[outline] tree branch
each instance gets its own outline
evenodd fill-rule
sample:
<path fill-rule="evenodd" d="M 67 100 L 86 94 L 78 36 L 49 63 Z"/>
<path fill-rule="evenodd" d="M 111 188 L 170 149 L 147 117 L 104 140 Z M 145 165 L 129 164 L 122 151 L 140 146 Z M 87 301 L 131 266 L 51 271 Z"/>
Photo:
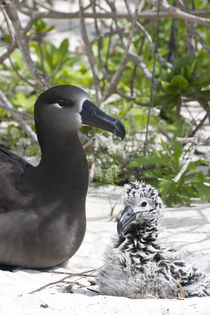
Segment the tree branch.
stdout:
<path fill-rule="evenodd" d="M 86 53 L 87 51 L 87 56 L 89 60 L 91 67 L 93 75 L 93 77 L 96 93 L 97 102 L 99 103 L 100 102 L 102 98 L 100 86 L 99 73 L 97 65 L 95 59 L 90 42 L 88 38 L 88 36 L 85 23 L 84 11 L 83 0 L 79 0 L 79 4 L 80 10 L 79 12 L 80 16 L 80 22 L 81 34 L 85 45 Z"/>
<path fill-rule="evenodd" d="M 37 88 L 35 84 L 32 83 L 23 77 L 17 70 L 11 59 L 10 55 L 8 58 L 12 68 L 16 74 L 21 80 L 34 88 Z"/>
<path fill-rule="evenodd" d="M 52 19 L 76 19 L 80 18 L 80 14 L 79 11 L 73 12 L 63 12 L 55 10 L 52 10 L 39 12 L 35 10 L 31 9 L 27 9 L 21 5 L 17 4 L 18 10 L 22 13 L 28 16 L 33 17 L 35 20 L 47 18 Z M 127 19 L 132 19 L 132 15 L 131 15 L 127 12 L 105 12 L 107 13 L 97 12 L 94 13 L 90 12 L 84 12 L 84 18 L 93 19 L 95 18 L 100 19 L 115 19 L 113 18 L 120 19 L 124 18 Z M 146 10 L 142 12 L 139 12 L 137 17 L 139 18 L 146 19 L 156 19 L 156 13 L 152 10 Z M 189 14 L 193 13 L 193 17 L 197 17 L 198 16 L 200 18 L 204 17 L 208 17 L 210 16 L 210 12 L 209 8 L 204 10 L 196 10 L 194 11 L 190 10 L 188 14 Z M 160 14 L 159 18 L 173 18 L 175 14 L 172 12 L 160 12 Z M 176 16 L 178 18 L 182 18 L 184 17 Z M 154 4 L 157 1 L 153 0 Z"/>
<path fill-rule="evenodd" d="M 189 13 L 183 12 L 183 11 L 168 4 L 169 3 L 165 0 L 161 0 L 160 3 L 160 8 L 167 12 L 173 17 L 179 18 L 183 19 L 188 22 L 196 23 L 208 26 L 210 26 L 210 20 L 205 18 L 196 16 L 194 11 L 189 11 Z M 158 0 L 147 0 L 147 2 L 151 4 L 151 5 L 158 6 Z M 192 13 L 194 14 L 191 14 Z"/>
<path fill-rule="evenodd" d="M 210 46 L 207 44 L 196 30 L 194 26 L 194 25 L 191 24 L 191 31 L 196 39 L 197 39 L 204 49 L 210 54 Z"/>
<path fill-rule="evenodd" d="M 197 144 L 193 144 L 190 149 L 190 151 L 188 146 L 188 149 L 185 151 L 189 150 L 188 154 L 187 152 L 187 157 L 179 172 L 173 179 L 173 180 L 175 183 L 179 181 L 179 180 L 183 174 L 187 169 L 187 168 L 191 161 L 193 157 L 193 155 L 197 146 Z M 176 139 L 178 139 L 177 137 Z"/>
<path fill-rule="evenodd" d="M 137 3 L 135 3 L 135 13 L 134 11 L 132 22 L 130 35 L 129 36 L 127 45 L 125 47 L 124 53 L 121 61 L 119 66 L 112 79 L 109 86 L 105 92 L 103 98 L 103 100 L 105 100 L 115 91 L 123 72 L 124 72 L 126 65 L 128 61 L 128 56 L 134 33 L 134 26 L 136 22 L 138 10 L 137 5 Z"/>
<path fill-rule="evenodd" d="M 6 111 L 11 113 L 15 113 L 28 119 L 33 120 L 33 115 L 28 113 L 23 112 L 12 107 L 9 107 L 5 104 L 1 104 L 0 102 L 0 108 Z"/>
<path fill-rule="evenodd" d="M 150 35 L 146 30 L 140 23 L 136 22 L 137 29 L 144 34 L 148 41 L 150 47 L 153 53 L 155 52 L 155 46 Z M 173 69 L 173 65 L 169 62 L 167 62 L 157 51 L 156 55 L 159 60 L 168 67 L 168 68 Z"/>
<path fill-rule="evenodd" d="M 7 109 L 11 114 L 13 118 L 20 126 L 31 139 L 32 143 L 37 143 L 37 137 L 36 135 L 28 124 L 21 118 L 19 113 L 17 114 L 14 110 L 13 106 L 12 105 L 2 91 L 0 89 L 0 98 L 1 100 L 4 104 Z"/>
<path fill-rule="evenodd" d="M 186 170 L 188 166 L 191 161 L 196 148 L 199 145 L 209 145 L 210 143 L 210 137 L 204 138 L 206 137 L 199 137 L 183 138 L 179 138 L 177 137 L 176 139 L 177 141 L 182 143 L 189 144 L 188 149 L 187 147 L 186 151 L 189 150 L 189 152 L 187 152 L 187 156 L 184 163 L 181 168 L 181 169 L 174 179 L 173 180 L 174 182 L 178 182 L 181 177 Z M 191 143 L 191 148 L 190 146 Z"/>
<path fill-rule="evenodd" d="M 197 146 L 197 145 L 201 145 L 206 144 L 206 145 L 210 144 L 210 137 L 196 137 L 182 138 L 176 137 L 176 141 L 183 143 L 190 143 Z"/>
<path fill-rule="evenodd" d="M 16 40 L 15 42 L 11 44 L 7 51 L 8 52 L 6 52 L 1 56 L 0 57 L 0 64 L 6 59 L 7 59 L 10 54 L 15 50 L 16 47 L 17 49 L 17 45 Z M 30 30 L 34 23 L 35 23 L 36 19 L 30 18 L 29 22 L 28 23 L 24 29 L 23 30 L 24 35 L 26 35 L 26 33 Z"/>
<path fill-rule="evenodd" d="M 46 80 L 38 71 L 32 60 L 26 41 L 24 31 L 22 27 L 17 13 L 17 9 L 14 5 L 13 1 L 11 0 L 4 0 L 3 4 L 3 8 L 6 12 L 8 16 L 12 23 L 13 27 L 15 31 L 17 44 L 23 56 L 25 62 L 32 76 L 38 84 L 42 86 L 45 89 L 50 87 L 49 83 Z"/>
<path fill-rule="evenodd" d="M 141 68 L 142 72 L 147 80 L 151 82 L 152 82 L 152 75 L 150 71 L 148 69 L 146 65 L 140 56 L 131 51 L 129 51 L 128 54 L 129 59 L 131 60 L 137 65 Z M 158 80 L 156 79 L 154 80 L 155 84 L 158 84 Z"/>

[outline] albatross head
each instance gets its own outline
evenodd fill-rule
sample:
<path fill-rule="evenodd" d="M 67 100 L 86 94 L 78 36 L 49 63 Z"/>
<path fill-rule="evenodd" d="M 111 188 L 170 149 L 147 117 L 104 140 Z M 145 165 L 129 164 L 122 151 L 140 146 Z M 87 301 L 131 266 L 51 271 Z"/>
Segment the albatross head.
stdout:
<path fill-rule="evenodd" d="M 135 181 L 125 186 L 125 191 L 123 197 L 124 209 L 118 222 L 117 229 L 119 234 L 125 234 L 129 231 L 131 226 L 134 227 L 135 225 L 135 229 L 139 229 L 143 228 L 148 225 L 148 226 L 153 225 L 157 225 L 159 219 L 161 215 L 162 205 L 163 207 L 162 201 L 158 194 L 158 192 L 155 188 L 150 185 L 148 185 L 143 182 Z"/>
<path fill-rule="evenodd" d="M 96 127 L 104 130 L 109 131 L 123 139 L 125 135 L 125 129 L 122 123 L 118 120 L 107 115 L 91 102 L 87 93 L 83 90 L 77 87 L 70 85 L 59 85 L 49 89 L 40 95 L 35 105 L 35 112 L 34 110 L 36 126 L 41 124 L 45 130 L 52 128 L 61 132 L 65 132 L 71 130 L 77 130 L 83 124 Z"/>

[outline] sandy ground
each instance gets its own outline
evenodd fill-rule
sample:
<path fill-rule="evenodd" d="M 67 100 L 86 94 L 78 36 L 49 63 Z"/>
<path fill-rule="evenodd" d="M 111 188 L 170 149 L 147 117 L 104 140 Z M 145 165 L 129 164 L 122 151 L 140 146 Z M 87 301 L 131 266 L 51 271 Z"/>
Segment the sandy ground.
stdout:
<path fill-rule="evenodd" d="M 110 220 L 110 211 L 112 206 L 116 215 L 121 208 L 121 198 L 122 188 L 110 186 L 103 188 L 90 188 L 87 200 L 87 232 L 83 243 L 76 255 L 64 266 L 47 271 L 27 270 L 16 269 L 14 272 L 0 271 L 0 315 L 18 315 L 57 314 L 71 314 L 122 314 L 142 315 L 152 314 L 172 315 L 189 314 L 210 315 L 210 297 L 198 298 L 191 298 L 182 300 L 176 299 L 170 300 L 162 299 L 133 300 L 122 297 L 101 296 L 97 293 L 96 272 L 91 270 L 100 267 L 103 262 L 103 253 L 112 236 L 116 231 L 116 223 Z M 161 242 L 182 250 L 184 257 L 196 264 L 201 270 L 210 274 L 210 204 L 196 202 L 192 207 L 174 208 L 166 208 L 165 210 L 160 238 Z M 82 275 L 74 276 L 64 273 L 82 273 Z"/>

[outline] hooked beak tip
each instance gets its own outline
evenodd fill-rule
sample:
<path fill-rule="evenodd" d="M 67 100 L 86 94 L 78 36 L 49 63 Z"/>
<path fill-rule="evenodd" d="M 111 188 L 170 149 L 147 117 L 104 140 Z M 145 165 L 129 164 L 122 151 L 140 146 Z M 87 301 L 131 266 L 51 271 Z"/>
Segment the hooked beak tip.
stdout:
<path fill-rule="evenodd" d="M 123 124 L 120 122 L 122 121 L 116 120 L 115 129 L 114 134 L 119 137 L 122 139 L 120 140 L 123 140 L 125 136 L 125 128 Z"/>

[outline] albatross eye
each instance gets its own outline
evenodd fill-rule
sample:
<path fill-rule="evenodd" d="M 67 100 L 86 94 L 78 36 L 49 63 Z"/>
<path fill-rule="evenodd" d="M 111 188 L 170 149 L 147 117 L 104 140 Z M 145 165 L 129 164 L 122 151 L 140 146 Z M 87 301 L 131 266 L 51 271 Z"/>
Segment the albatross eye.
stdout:
<path fill-rule="evenodd" d="M 72 101 L 70 100 L 62 99 L 61 98 L 58 102 L 59 105 L 63 107 L 66 106 L 70 106 L 70 107 L 74 105 Z"/>
<path fill-rule="evenodd" d="M 145 201 L 143 201 L 140 206 L 145 207 L 147 206 L 147 202 Z"/>

